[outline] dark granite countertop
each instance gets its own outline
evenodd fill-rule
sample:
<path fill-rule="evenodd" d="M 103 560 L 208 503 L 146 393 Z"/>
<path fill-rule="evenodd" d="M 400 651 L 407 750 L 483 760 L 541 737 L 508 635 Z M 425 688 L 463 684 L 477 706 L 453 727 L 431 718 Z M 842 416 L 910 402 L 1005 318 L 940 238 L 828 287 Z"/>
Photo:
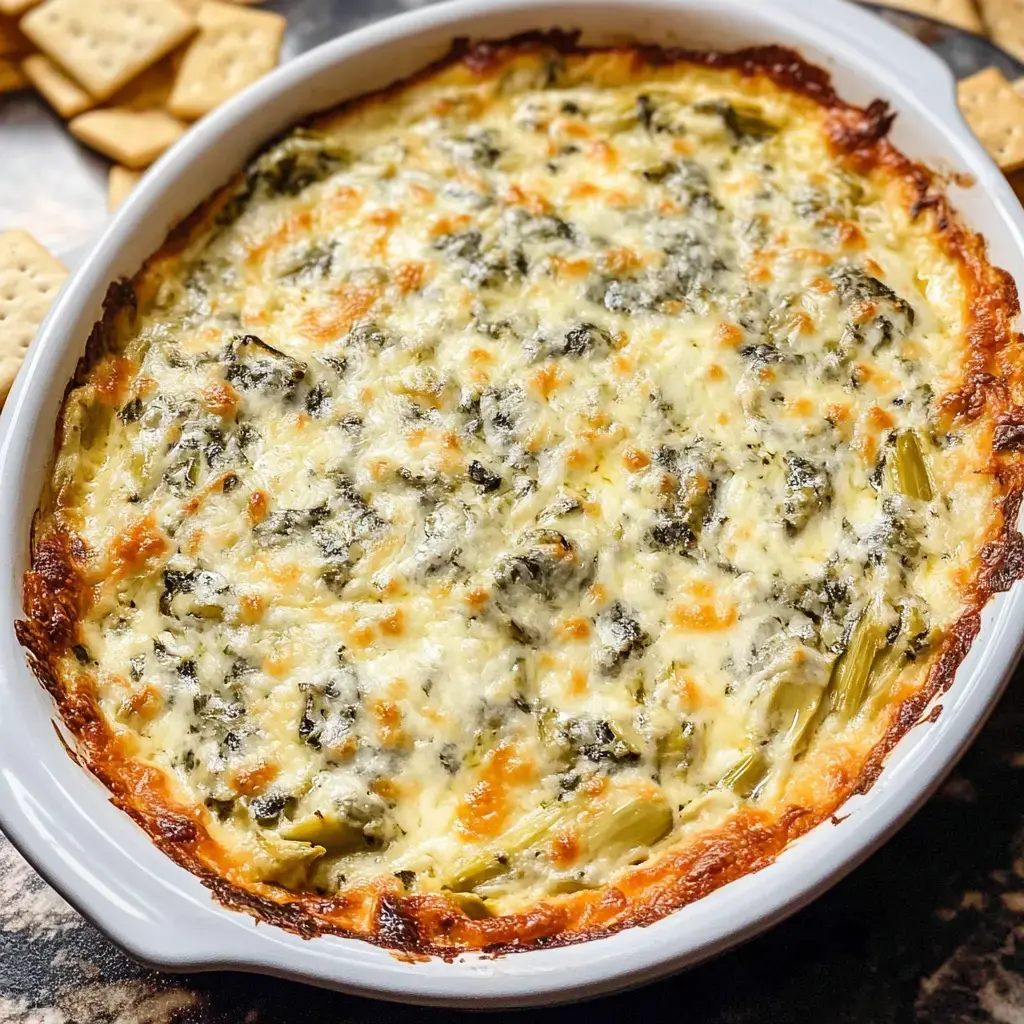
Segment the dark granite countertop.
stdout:
<path fill-rule="evenodd" d="M 585 1011 L 648 1021 L 668 1019 L 728 1024 L 759 1021 L 829 1024 L 844 1022 L 1024 1022 L 1024 675 L 1019 674 L 987 727 L 939 792 L 901 832 L 863 866 L 809 908 L 740 949 L 676 977 L 627 994 L 605 998 Z M 0 1024 L 129 1024 L 378 1021 L 450 1020 L 454 1012 L 402 1007 L 353 998 L 262 977 L 228 973 L 169 975 L 146 970 L 120 951 L 62 901 L 0 835 Z M 45 113 L 26 100 L 0 114 L 0 219 L 33 228 L 70 261 L 103 222 L 101 165 L 67 146 Z M 416 0 L 281 0 L 271 5 L 290 14 L 289 54 L 386 13 L 422 5 Z M 12 184 L 32 153 L 12 150 L 36 140 L 48 148 L 48 168 L 16 196 Z M 960 71 L 973 70 L 971 44 L 934 29 L 930 39 Z M 77 204 L 71 220 L 52 204 L 51 175 L 61 175 L 62 195 Z M 525 1011 L 518 1019 L 563 1020 L 566 1010 Z"/>

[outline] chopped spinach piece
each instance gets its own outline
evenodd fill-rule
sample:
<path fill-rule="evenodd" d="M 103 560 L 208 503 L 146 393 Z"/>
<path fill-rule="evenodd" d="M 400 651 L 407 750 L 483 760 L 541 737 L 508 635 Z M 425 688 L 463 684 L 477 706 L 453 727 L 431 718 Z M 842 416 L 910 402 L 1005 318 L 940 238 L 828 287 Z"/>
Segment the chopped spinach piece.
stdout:
<path fill-rule="evenodd" d="M 612 343 L 611 334 L 605 329 L 588 322 L 583 322 L 571 328 L 566 334 L 562 343 L 561 350 L 562 354 L 575 358 L 579 358 L 593 354 L 605 354 L 610 350 Z"/>
<path fill-rule="evenodd" d="M 257 823 L 265 827 L 271 827 L 277 823 L 285 809 L 287 802 L 286 795 L 276 791 L 272 791 L 249 801 L 249 808 L 250 814 Z"/>
<path fill-rule="evenodd" d="M 349 735 L 358 715 L 360 695 L 357 677 L 351 666 L 346 663 L 323 683 L 299 683 L 306 696 L 304 709 L 298 725 L 298 735 L 305 743 L 316 749 L 325 748 L 329 751 L 339 747 Z"/>
<path fill-rule="evenodd" d="M 698 113 L 713 114 L 719 116 L 735 142 L 739 143 L 758 142 L 763 141 L 778 133 L 778 128 L 760 116 L 760 112 L 752 109 L 739 109 L 723 99 L 695 104 L 694 108 Z"/>
<path fill-rule="evenodd" d="M 226 372 L 226 379 L 235 386 L 245 391 L 282 391 L 290 395 L 306 375 L 307 365 L 271 346 L 255 335 L 244 335 L 238 339 L 229 351 L 230 362 Z"/>
<path fill-rule="evenodd" d="M 647 131 L 651 131 L 652 121 L 655 108 L 650 96 L 646 94 L 639 94 L 636 98 L 634 106 L 634 110 L 636 118 L 641 127 Z"/>
<path fill-rule="evenodd" d="M 309 509 L 283 509 L 272 513 L 253 527 L 253 534 L 258 546 L 265 548 L 280 547 L 293 541 L 328 517 L 330 513 L 327 505 L 323 504 Z"/>
<path fill-rule="evenodd" d="M 168 616 L 172 615 L 171 601 L 178 593 L 190 593 L 194 588 L 198 570 L 179 571 L 166 568 L 163 572 L 163 591 L 159 600 L 159 606 L 161 613 Z"/>
<path fill-rule="evenodd" d="M 835 285 L 841 302 L 848 304 L 855 301 L 882 300 L 899 310 L 906 318 L 909 325 L 914 326 L 915 314 L 913 307 L 885 284 L 856 266 L 844 264 L 829 270 L 829 276 Z"/>
<path fill-rule="evenodd" d="M 241 186 L 218 211 L 217 223 L 222 226 L 233 224 L 247 210 L 254 197 L 296 196 L 311 185 L 324 180 L 345 167 L 351 160 L 350 154 L 339 142 L 306 128 L 298 128 L 269 146 L 248 165 Z"/>
<path fill-rule="evenodd" d="M 832 499 L 832 486 L 830 478 L 824 467 L 818 466 L 799 456 L 789 454 L 786 458 L 786 496 L 783 521 L 788 533 L 794 534 L 805 526 L 813 514 L 821 509 Z"/>
<path fill-rule="evenodd" d="M 196 451 L 185 451 L 182 455 L 163 475 L 163 480 L 173 492 L 180 497 L 194 489 L 199 479 L 201 464 L 201 455 Z"/>
<path fill-rule="evenodd" d="M 489 470 L 478 461 L 474 460 L 469 464 L 467 472 L 471 481 L 481 488 L 484 493 L 490 493 L 500 488 L 503 479 L 500 475 Z"/>
<path fill-rule="evenodd" d="M 282 278 L 286 280 L 307 279 L 323 279 L 329 276 L 332 270 L 334 259 L 335 249 L 333 244 L 317 244 L 308 248 L 298 256 L 287 271 L 282 274 Z"/>
<path fill-rule="evenodd" d="M 610 607 L 599 614 L 595 621 L 595 630 L 599 644 L 597 659 L 598 666 L 605 674 L 614 675 L 619 673 L 626 661 L 632 657 L 640 656 L 651 642 L 651 638 L 633 615 L 629 614 L 621 602 L 615 601 Z"/>
<path fill-rule="evenodd" d="M 141 398 L 135 396 L 119 410 L 118 416 L 122 422 L 126 424 L 137 421 L 141 416 L 143 408 L 143 404 Z"/>
<path fill-rule="evenodd" d="M 557 737 L 576 756 L 593 762 L 618 766 L 634 764 L 640 760 L 641 752 L 627 742 L 610 722 L 588 716 L 570 718 L 557 724 Z"/>
<path fill-rule="evenodd" d="M 456 746 L 452 743 L 446 743 L 439 751 L 439 760 L 444 770 L 449 774 L 454 776 L 459 773 L 461 765 L 461 760 L 458 755 Z"/>
<path fill-rule="evenodd" d="M 544 530 L 528 537 L 525 550 L 502 555 L 492 569 L 496 589 L 509 599 L 531 595 L 550 601 L 576 591 L 589 582 L 594 567 L 580 558 L 577 546 L 562 534 L 552 530 Z"/>
<path fill-rule="evenodd" d="M 388 331 L 371 321 L 365 321 L 356 324 L 342 340 L 341 344 L 347 346 L 358 346 L 372 350 L 379 351 L 390 345 L 394 344 L 395 340 Z M 341 360 L 342 365 L 338 371 L 341 375 L 345 370 L 344 360 Z"/>
<path fill-rule="evenodd" d="M 317 385 L 309 391 L 306 397 L 305 404 L 306 411 L 310 416 L 315 418 L 321 416 L 330 403 L 330 394 L 322 383 Z"/>

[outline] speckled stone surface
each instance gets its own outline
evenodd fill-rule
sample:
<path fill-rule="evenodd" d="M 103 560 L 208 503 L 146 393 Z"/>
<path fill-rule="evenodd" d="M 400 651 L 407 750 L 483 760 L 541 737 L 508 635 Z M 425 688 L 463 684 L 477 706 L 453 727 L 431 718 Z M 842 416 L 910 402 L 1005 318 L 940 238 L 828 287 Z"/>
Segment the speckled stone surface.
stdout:
<path fill-rule="evenodd" d="M 518 1013 L 517 1020 L 566 1020 L 566 1014 L 590 1013 L 621 1020 L 706 1022 L 710 1024 L 884 1022 L 1024 1022 L 1024 674 L 1019 673 L 989 724 L 939 793 L 888 845 L 811 907 L 746 946 L 675 978 L 596 1002 L 584 1010 L 544 1010 Z M 0 1024 L 256 1024 L 262 1022 L 432 1021 L 463 1016 L 446 1011 L 406 1008 L 347 997 L 270 979 L 237 974 L 165 975 L 147 970 L 123 954 L 49 889 L 0 835 Z M 73 150 L 33 100 L 0 112 L 0 227 L 47 218 L 42 235 L 71 260 L 103 222 L 101 165 Z M 420 3 L 408 0 L 281 0 L 273 5 L 291 16 L 287 54 L 298 52 L 345 29 Z M 963 74 L 977 68 L 977 45 L 932 28 L 927 39 Z M 19 174 L 29 167 L 42 170 L 21 191 Z M 62 190 L 47 190 L 48 175 L 61 174 Z M 54 156 L 40 167 L 39 152 Z"/>

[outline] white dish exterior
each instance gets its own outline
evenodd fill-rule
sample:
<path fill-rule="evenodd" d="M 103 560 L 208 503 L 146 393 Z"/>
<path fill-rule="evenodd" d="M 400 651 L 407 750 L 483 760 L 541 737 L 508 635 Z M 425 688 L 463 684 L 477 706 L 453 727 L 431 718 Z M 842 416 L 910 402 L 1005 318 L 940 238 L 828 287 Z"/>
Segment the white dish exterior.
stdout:
<path fill-rule="evenodd" d="M 842 822 L 818 826 L 764 870 L 737 880 L 652 925 L 577 945 L 495 958 L 468 953 L 452 961 L 409 962 L 365 942 L 329 936 L 308 941 L 221 906 L 198 880 L 161 853 L 139 827 L 111 804 L 102 785 L 68 757 L 53 727 L 54 706 L 29 671 L 11 624 L 21 615 L 21 576 L 27 566 L 29 525 L 52 451 L 53 427 L 60 403 L 111 280 L 132 275 L 175 223 L 232 174 L 261 143 L 304 116 L 407 75 L 446 52 L 454 37 L 496 38 L 539 28 L 581 28 L 584 42 L 635 39 L 702 49 L 726 49 L 774 43 L 791 47 L 832 73 L 839 95 L 858 104 L 884 97 L 899 114 L 892 139 L 910 157 L 973 176 L 974 187 L 952 189 L 952 201 L 972 227 L 987 236 L 992 262 L 1024 281 L 1024 213 L 1005 180 L 966 127 L 956 108 L 953 80 L 945 66 L 925 48 L 867 13 L 836 0 L 528 0 L 457 0 L 382 22 L 324 45 L 285 66 L 203 121 L 148 174 L 65 289 L 34 344 L 0 420 L 0 540 L 10 555 L 0 582 L 0 827 L 52 885 L 111 938 L 141 960 L 173 970 L 233 969 L 264 972 L 355 993 L 411 1002 L 481 1008 L 554 1002 L 591 996 L 658 977 L 723 951 L 802 907 L 870 854 L 926 799 L 981 726 L 1016 663 L 1024 632 L 1024 588 L 998 595 L 984 611 L 982 631 L 962 664 L 937 720 L 911 730 L 897 746 L 874 788 L 844 805 Z"/>

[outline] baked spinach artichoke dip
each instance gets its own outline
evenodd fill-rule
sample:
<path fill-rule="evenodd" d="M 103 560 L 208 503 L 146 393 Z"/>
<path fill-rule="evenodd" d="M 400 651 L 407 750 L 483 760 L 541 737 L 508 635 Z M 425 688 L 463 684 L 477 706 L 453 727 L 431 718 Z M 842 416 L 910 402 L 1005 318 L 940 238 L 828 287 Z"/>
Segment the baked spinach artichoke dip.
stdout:
<path fill-rule="evenodd" d="M 73 738 L 72 749 L 161 848 L 232 906 L 306 936 L 336 932 L 416 954 L 519 950 L 591 938 L 650 921 L 760 867 L 874 781 L 894 743 L 931 708 L 975 638 L 983 604 L 1019 576 L 1024 392 L 1016 336 L 1017 290 L 946 200 L 943 180 L 893 147 L 886 104 L 855 108 L 836 96 L 825 73 L 778 47 L 722 54 L 630 46 L 585 49 L 571 34 L 549 33 L 457 48 L 416 76 L 312 119 L 266 145 L 237 176 L 184 221 L 132 280 L 114 284 L 61 407 L 52 467 L 34 519 L 19 638 Z"/>

